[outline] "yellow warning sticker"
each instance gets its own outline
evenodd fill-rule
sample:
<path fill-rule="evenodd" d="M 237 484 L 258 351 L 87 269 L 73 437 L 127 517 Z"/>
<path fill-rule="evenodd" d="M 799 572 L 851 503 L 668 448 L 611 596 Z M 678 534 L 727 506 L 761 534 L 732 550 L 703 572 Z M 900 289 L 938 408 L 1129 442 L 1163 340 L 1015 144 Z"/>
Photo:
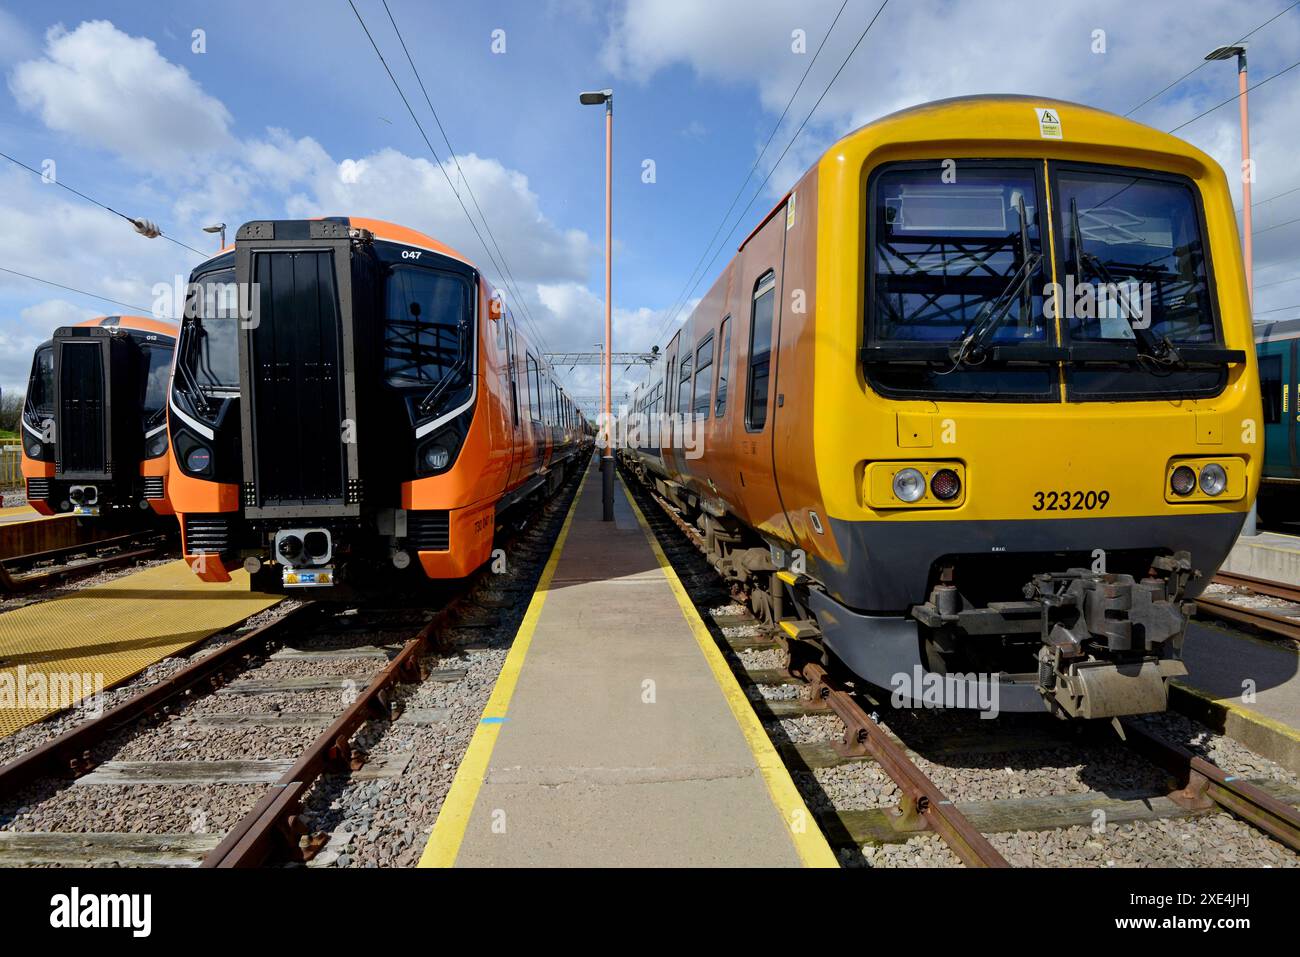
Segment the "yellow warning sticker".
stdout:
<path fill-rule="evenodd" d="M 1040 128 L 1040 138 L 1046 138 L 1063 139 L 1061 120 L 1058 112 L 1050 108 L 1035 108 Z"/>
<path fill-rule="evenodd" d="M 787 202 L 786 219 L 786 226 L 787 230 L 791 229 L 794 225 L 797 194 L 792 191 Z"/>

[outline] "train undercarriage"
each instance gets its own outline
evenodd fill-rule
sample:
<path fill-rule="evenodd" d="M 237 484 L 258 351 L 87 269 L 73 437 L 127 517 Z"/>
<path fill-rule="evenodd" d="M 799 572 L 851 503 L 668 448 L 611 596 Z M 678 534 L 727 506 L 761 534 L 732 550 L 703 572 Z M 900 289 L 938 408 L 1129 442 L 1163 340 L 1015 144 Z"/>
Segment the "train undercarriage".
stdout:
<path fill-rule="evenodd" d="M 1193 602 L 1187 599 L 1188 583 L 1199 578 L 1189 554 L 1120 553 L 1113 556 L 1115 570 L 1081 564 L 1076 553 L 1039 553 L 1005 556 L 1002 561 L 936 561 L 925 600 L 891 613 L 864 613 L 839 603 L 808 569 L 801 553 L 769 542 L 730 516 L 713 514 L 695 493 L 628 463 L 641 479 L 678 511 L 678 519 L 730 587 L 733 597 L 792 639 L 810 641 L 868 683 L 889 692 L 896 706 L 976 708 L 990 717 L 1002 711 L 1049 712 L 1065 719 L 1096 719 L 1165 711 L 1168 679 L 1188 673 L 1180 653 Z"/>

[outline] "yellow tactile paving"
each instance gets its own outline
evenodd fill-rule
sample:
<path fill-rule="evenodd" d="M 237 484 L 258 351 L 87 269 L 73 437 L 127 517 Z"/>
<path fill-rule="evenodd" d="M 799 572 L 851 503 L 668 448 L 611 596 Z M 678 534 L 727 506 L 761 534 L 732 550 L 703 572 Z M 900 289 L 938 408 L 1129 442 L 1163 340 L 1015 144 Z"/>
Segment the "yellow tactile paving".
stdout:
<path fill-rule="evenodd" d="M 0 508 L 0 524 L 4 524 L 45 519 L 49 517 L 40 514 L 29 505 L 20 505 Z"/>
<path fill-rule="evenodd" d="M 231 583 L 214 584 L 199 582 L 184 562 L 177 561 L 42 603 L 0 614 L 0 736 L 7 736 L 22 727 L 70 705 L 80 696 L 111 686 L 142 671 L 147 666 L 278 602 L 279 596 L 250 592 L 246 572 L 232 573 Z"/>

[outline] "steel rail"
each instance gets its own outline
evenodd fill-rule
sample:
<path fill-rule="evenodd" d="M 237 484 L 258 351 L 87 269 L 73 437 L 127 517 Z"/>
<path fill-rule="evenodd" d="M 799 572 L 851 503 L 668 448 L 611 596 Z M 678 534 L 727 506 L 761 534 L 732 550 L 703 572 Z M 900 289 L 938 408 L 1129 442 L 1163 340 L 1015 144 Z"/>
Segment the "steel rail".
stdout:
<path fill-rule="evenodd" d="M 221 673 L 231 666 L 259 653 L 292 625 L 297 626 L 307 617 L 307 610 L 317 606 L 305 604 L 289 611 L 279 618 L 259 626 L 240 638 L 189 665 L 167 678 L 108 710 L 100 717 L 76 726 L 0 767 L 0 794 L 8 795 L 42 777 L 80 776 L 93 768 L 91 749 L 123 726 L 140 719 L 164 714 L 169 702 L 206 681 L 213 689 L 222 683 Z"/>
<path fill-rule="evenodd" d="M 0 591 L 15 593 L 39 589 L 66 579 L 92 573 L 152 556 L 169 547 L 169 537 L 165 532 L 152 530 L 118 536 L 36 552 L 17 555 L 0 560 Z M 74 565 L 65 564 L 47 571 L 23 571 L 44 562 L 56 562 L 79 555 L 95 556 Z M 111 555 L 96 555 L 96 553 L 115 548 L 121 550 Z"/>
<path fill-rule="evenodd" d="M 430 646 L 433 635 L 445 629 L 457 606 L 453 604 L 439 611 L 369 683 L 352 704 L 308 746 L 300 757 L 243 819 L 230 830 L 220 844 L 203 859 L 202 868 L 245 868 L 261 866 L 281 848 L 300 860 L 308 860 L 317 848 L 309 844 L 305 849 L 301 843 L 307 832 L 300 819 L 302 802 L 315 780 L 332 766 L 345 770 L 359 770 L 365 757 L 351 748 L 350 739 L 365 722 L 377 718 L 392 720 L 394 716 L 390 688 L 401 682 L 412 682 L 424 679 L 420 657 Z"/>
<path fill-rule="evenodd" d="M 867 713 L 850 693 L 837 685 L 825 669 L 819 663 L 807 662 L 797 666 L 798 675 L 809 683 L 813 700 L 823 701 L 845 724 L 845 737 L 836 749 L 845 756 L 871 756 L 899 787 L 904 796 L 895 812 L 894 826 L 901 830 L 928 830 L 938 834 L 966 866 L 1004 868 L 1010 866 L 1004 857 L 908 756 L 905 750 Z"/>
<path fill-rule="evenodd" d="M 1198 609 L 1216 618 L 1249 625 L 1272 634 L 1300 641 L 1300 619 L 1281 615 L 1269 610 L 1240 605 L 1216 598 L 1202 596 L 1195 599 Z"/>
<path fill-rule="evenodd" d="M 1256 593 L 1300 604 L 1300 586 L 1222 570 L 1212 579 L 1214 583 L 1237 587 L 1244 587 Z"/>
<path fill-rule="evenodd" d="M 1153 734 L 1130 719 L 1121 719 L 1127 740 L 1150 760 L 1169 771 L 1181 788 L 1170 794 L 1170 798 L 1188 808 L 1206 808 L 1217 805 L 1271 836 L 1294 851 L 1300 852 L 1300 809 L 1278 799 L 1243 778 L 1230 774 L 1213 763 Z"/>

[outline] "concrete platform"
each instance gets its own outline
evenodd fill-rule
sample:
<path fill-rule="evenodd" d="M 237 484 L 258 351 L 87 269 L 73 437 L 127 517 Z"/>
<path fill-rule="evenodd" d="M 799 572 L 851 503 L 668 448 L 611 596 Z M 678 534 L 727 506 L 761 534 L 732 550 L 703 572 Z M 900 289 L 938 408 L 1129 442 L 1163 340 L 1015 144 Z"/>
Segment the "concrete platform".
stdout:
<path fill-rule="evenodd" d="M 616 489 L 616 521 L 602 523 L 598 455 L 578 494 L 421 859 L 421 866 L 836 866 L 836 860 L 706 628 L 622 487 Z"/>
<path fill-rule="evenodd" d="M 1253 536 L 1239 536 L 1221 570 L 1255 577 L 1290 585 L 1300 586 L 1300 537 L 1274 532 L 1264 532 Z"/>
<path fill-rule="evenodd" d="M 1190 675 L 1174 680 L 1170 706 L 1207 723 L 1254 750 L 1300 775 L 1300 654 L 1282 645 L 1243 634 L 1225 626 L 1203 622 L 1191 622 L 1183 650 Z"/>

